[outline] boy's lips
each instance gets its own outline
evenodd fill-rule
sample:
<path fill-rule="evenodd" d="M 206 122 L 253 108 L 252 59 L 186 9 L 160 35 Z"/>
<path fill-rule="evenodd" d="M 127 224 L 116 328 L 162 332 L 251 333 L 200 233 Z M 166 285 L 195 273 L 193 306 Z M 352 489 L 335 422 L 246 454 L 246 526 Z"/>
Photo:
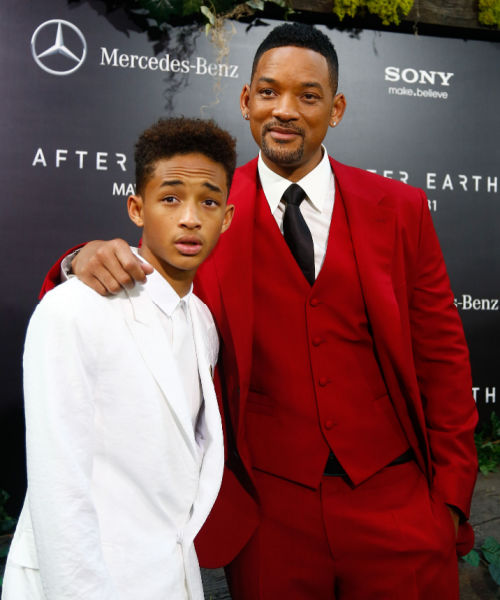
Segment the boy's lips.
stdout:
<path fill-rule="evenodd" d="M 174 244 L 179 252 L 182 254 L 191 256 L 196 254 L 200 251 L 202 247 L 202 243 L 200 239 L 195 236 L 183 236 L 175 241 Z"/>

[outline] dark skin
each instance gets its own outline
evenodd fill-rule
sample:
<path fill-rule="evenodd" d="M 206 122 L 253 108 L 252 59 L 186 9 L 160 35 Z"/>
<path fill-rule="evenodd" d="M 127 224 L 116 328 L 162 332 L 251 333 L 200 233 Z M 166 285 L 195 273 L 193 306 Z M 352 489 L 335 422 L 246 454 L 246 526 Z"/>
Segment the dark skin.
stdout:
<path fill-rule="evenodd" d="M 345 96 L 337 92 L 331 80 L 326 59 L 320 54 L 305 48 L 288 46 L 269 50 L 261 56 L 251 83 L 244 86 L 240 97 L 240 107 L 243 117 L 249 121 L 252 135 L 261 149 L 264 162 L 275 172 L 291 181 L 297 181 L 316 167 L 322 157 L 321 145 L 329 127 L 335 127 L 342 119 L 346 106 Z M 124 240 L 115 239 L 110 241 L 94 241 L 87 244 L 73 260 L 72 271 L 85 283 L 103 295 L 116 293 L 123 287 L 131 287 L 137 282 L 144 282 L 149 269 L 138 261 Z M 459 513 L 452 507 L 448 507 L 457 533 L 459 522 Z"/>
<path fill-rule="evenodd" d="M 246 84 L 241 93 L 240 108 L 244 118 L 248 118 L 255 141 L 262 149 L 265 162 L 274 171 L 292 181 L 297 181 L 321 162 L 322 154 L 321 144 L 329 127 L 335 127 L 341 120 L 345 110 L 346 103 L 344 95 L 336 92 L 336 85 L 331 79 L 326 59 L 320 54 L 308 49 L 289 46 L 268 50 L 260 59 L 250 85 Z M 131 287 L 137 282 L 144 282 L 150 270 L 135 257 L 125 241 L 118 238 L 110 241 L 93 241 L 88 243 L 73 260 L 72 270 L 82 281 L 103 295 L 117 293 L 123 287 Z M 262 146 L 263 139 L 268 151 Z"/>

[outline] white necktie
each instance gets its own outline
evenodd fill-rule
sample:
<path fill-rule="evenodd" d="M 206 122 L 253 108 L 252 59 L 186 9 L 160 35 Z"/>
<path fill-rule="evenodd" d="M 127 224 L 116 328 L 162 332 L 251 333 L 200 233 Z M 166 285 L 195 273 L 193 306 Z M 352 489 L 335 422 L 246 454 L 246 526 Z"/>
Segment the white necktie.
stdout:
<path fill-rule="evenodd" d="M 191 320 L 189 316 L 189 310 L 186 302 L 181 300 L 171 316 L 172 322 L 172 347 L 173 353 L 178 365 L 178 370 L 185 392 L 189 410 L 194 428 L 195 426 L 201 402 L 201 394 L 197 359 Z"/>

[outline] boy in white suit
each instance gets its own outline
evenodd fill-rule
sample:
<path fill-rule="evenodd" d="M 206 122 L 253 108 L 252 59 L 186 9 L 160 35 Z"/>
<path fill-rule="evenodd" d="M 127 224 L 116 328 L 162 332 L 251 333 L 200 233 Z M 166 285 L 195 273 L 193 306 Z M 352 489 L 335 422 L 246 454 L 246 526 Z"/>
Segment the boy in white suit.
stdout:
<path fill-rule="evenodd" d="M 212 122 L 183 118 L 161 120 L 140 136 L 135 152 L 137 194 L 127 199 L 130 218 L 144 231 L 138 255 L 150 265 L 146 283 L 105 299 L 74 278 L 46 295 L 35 311 L 29 324 L 24 355 L 24 380 L 27 438 L 28 492 L 8 557 L 2 600 L 200 600 L 204 597 L 193 540 L 210 511 L 220 486 L 224 458 L 221 422 L 211 376 L 218 355 L 218 337 L 208 308 L 192 292 L 192 282 L 197 269 L 215 245 L 221 232 L 229 227 L 234 209 L 226 203 L 235 164 L 235 141 Z"/>

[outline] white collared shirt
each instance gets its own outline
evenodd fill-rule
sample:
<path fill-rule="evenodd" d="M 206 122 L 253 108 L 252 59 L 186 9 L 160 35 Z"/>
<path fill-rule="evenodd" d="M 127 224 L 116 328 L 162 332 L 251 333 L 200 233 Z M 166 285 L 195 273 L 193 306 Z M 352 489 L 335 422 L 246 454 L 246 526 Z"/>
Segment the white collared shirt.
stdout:
<path fill-rule="evenodd" d="M 185 296 L 181 298 L 163 276 L 155 270 L 147 276 L 144 287 L 148 295 L 158 309 L 160 321 L 170 343 L 179 375 L 184 387 L 193 426 L 195 428 L 202 401 L 202 396 L 194 338 L 193 325 L 190 314 L 189 305 L 192 295 L 193 285 Z M 139 254 L 137 248 L 131 248 L 135 255 L 142 261 L 148 263 Z"/>
<path fill-rule="evenodd" d="M 323 156 L 319 164 L 297 183 L 306 192 L 306 198 L 300 205 L 301 212 L 311 232 L 314 244 L 315 273 L 317 278 L 325 258 L 331 219 L 333 210 L 335 193 L 335 185 L 333 173 L 326 149 L 322 146 Z M 282 233 L 283 233 L 283 220 L 285 205 L 281 200 L 284 193 L 292 182 L 271 170 L 264 162 L 259 152 L 258 165 L 258 171 L 260 180 L 271 211 Z"/>

